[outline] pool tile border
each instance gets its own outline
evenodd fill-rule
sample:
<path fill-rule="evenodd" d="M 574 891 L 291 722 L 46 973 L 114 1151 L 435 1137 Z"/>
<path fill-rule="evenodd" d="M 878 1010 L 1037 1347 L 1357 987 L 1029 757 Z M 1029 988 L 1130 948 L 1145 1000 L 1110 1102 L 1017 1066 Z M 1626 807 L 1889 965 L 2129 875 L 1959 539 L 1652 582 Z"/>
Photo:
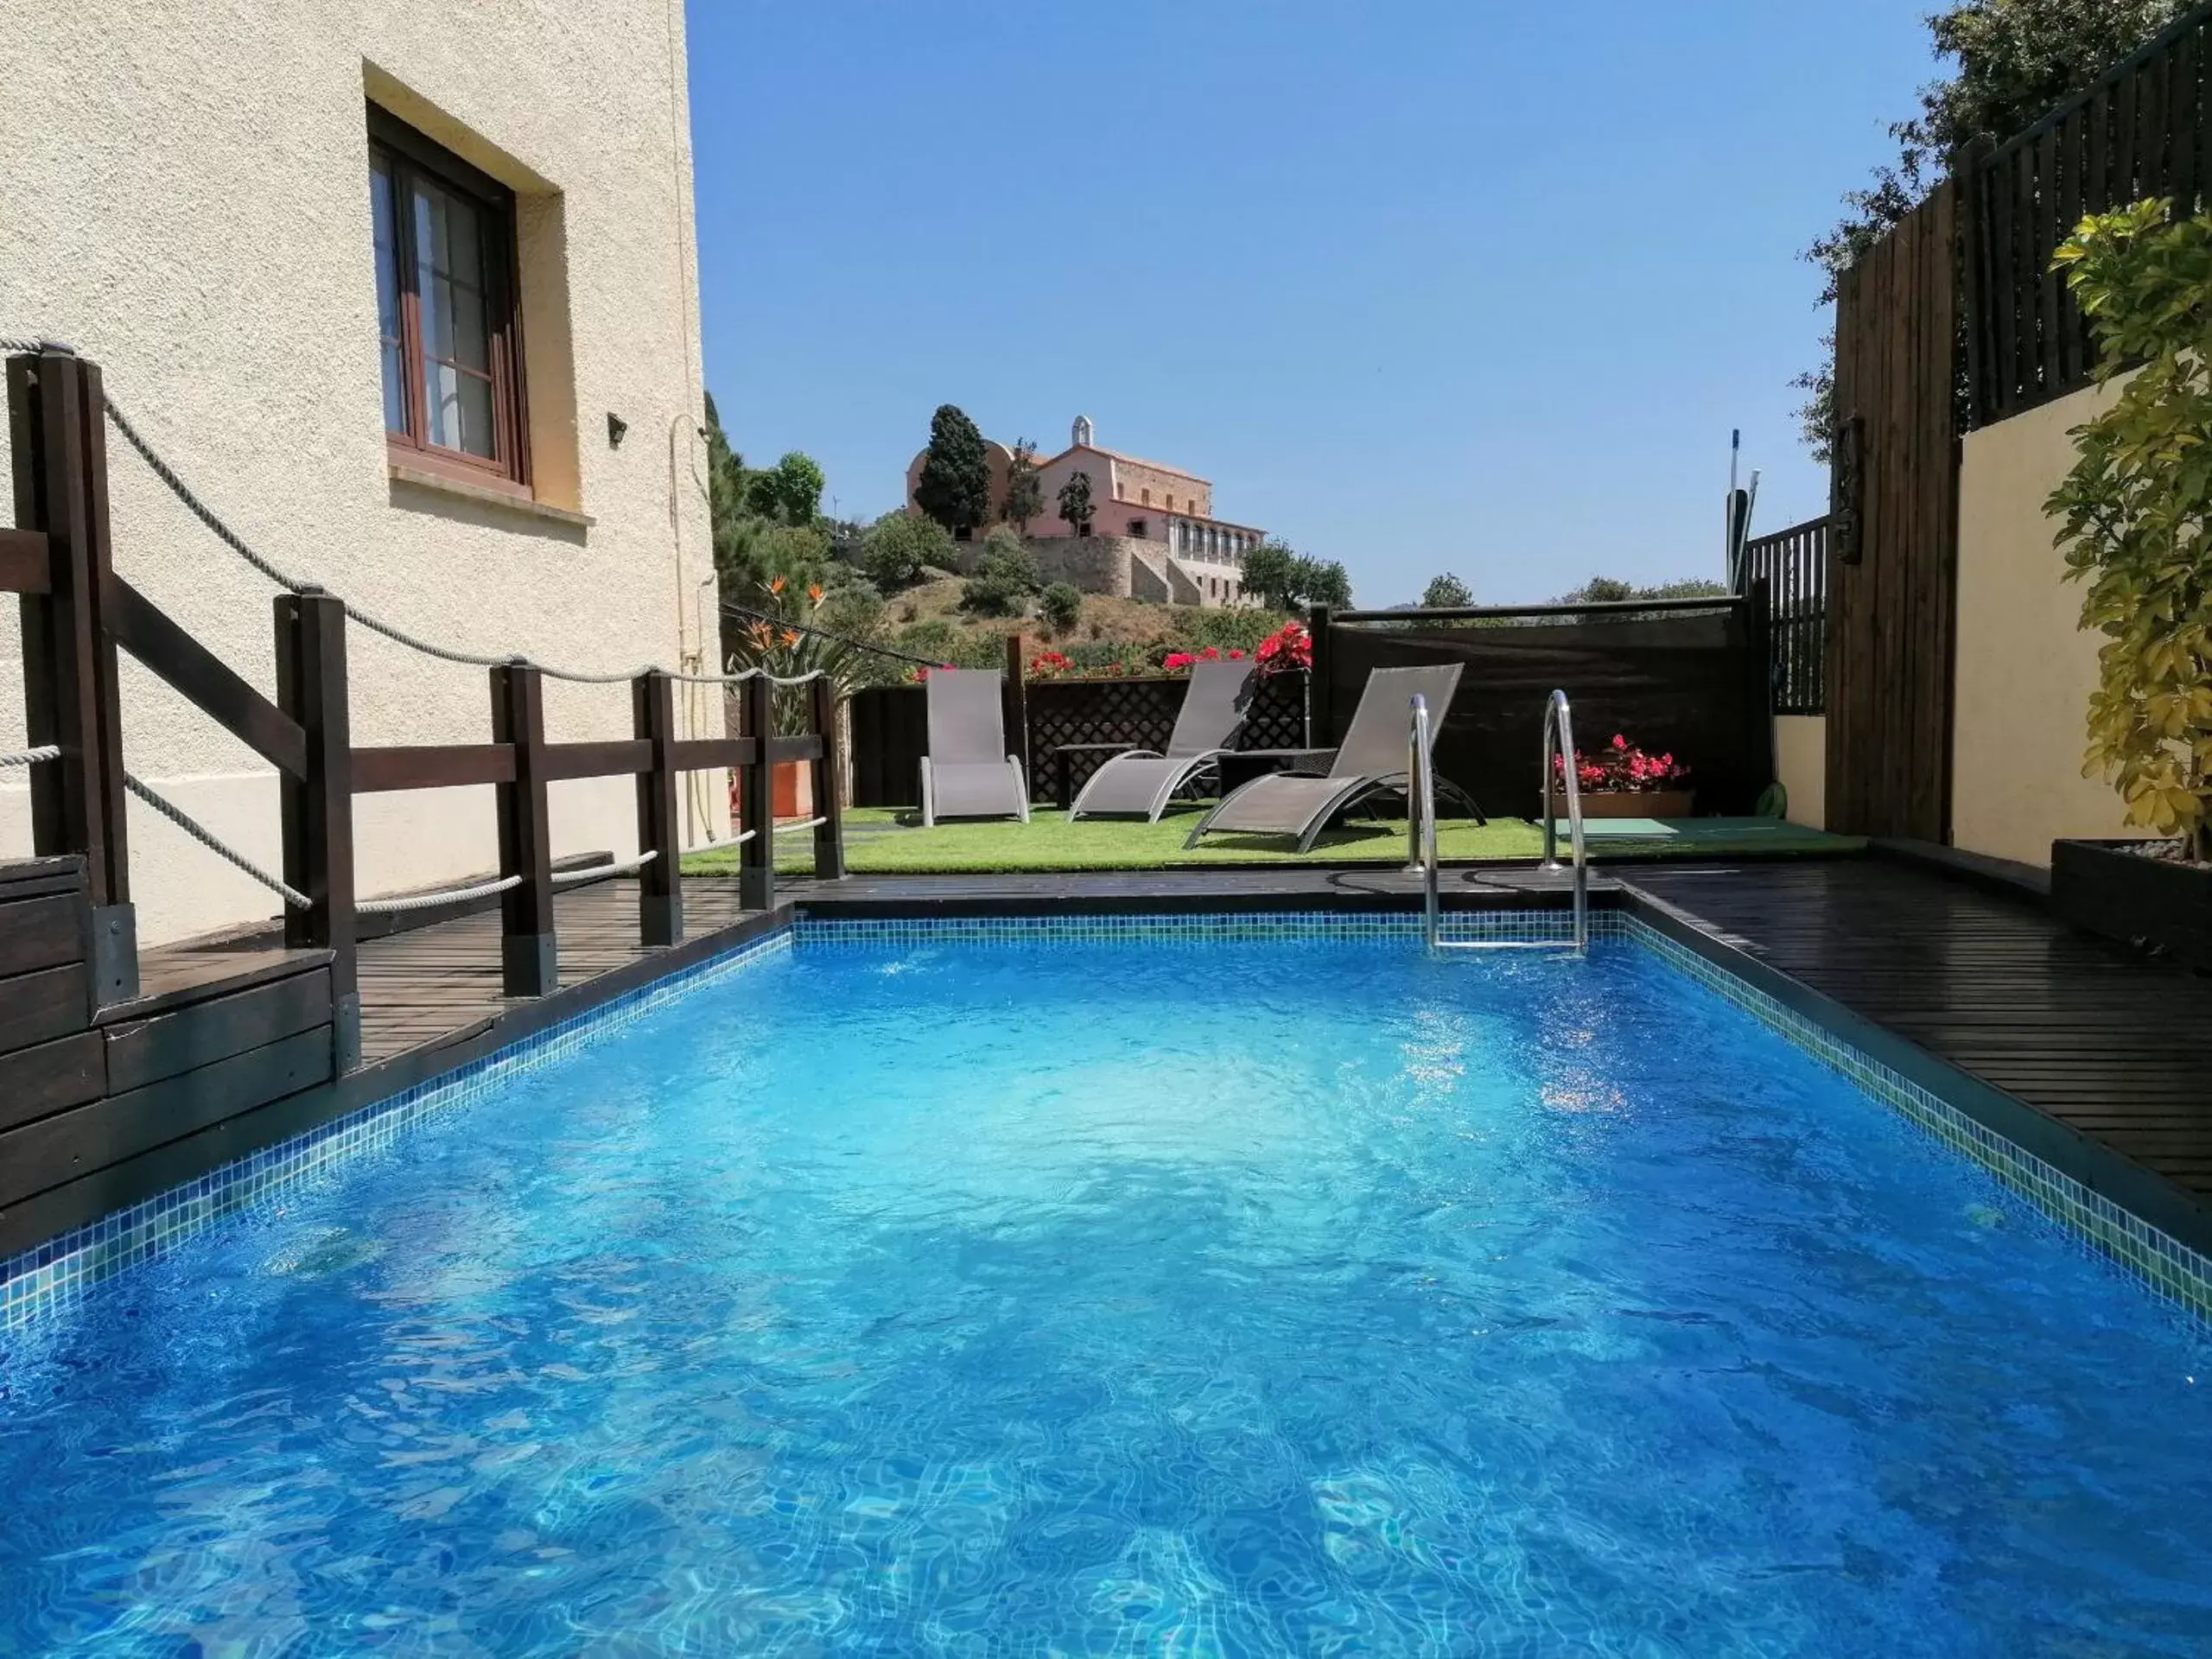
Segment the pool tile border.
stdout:
<path fill-rule="evenodd" d="M 1417 941 L 1422 918 L 1412 912 L 1303 911 L 830 919 L 807 916 L 522 1038 L 494 1052 L 0 1262 L 0 1332 L 17 1328 L 75 1300 L 99 1281 L 163 1253 L 223 1217 L 312 1179 L 354 1154 L 383 1148 L 431 1113 L 468 1102 L 534 1068 L 567 1057 L 700 987 L 772 956 L 793 950 L 961 944 L 1142 944 L 1147 945 Z M 2189 1248 L 1747 981 L 1745 976 L 1633 915 L 1605 906 L 1589 914 L 1592 937 L 1630 941 L 1745 1013 L 1957 1154 L 1971 1160 L 2087 1249 L 2115 1263 L 2164 1300 L 2212 1328 L 2212 1258 Z M 1454 910 L 1445 918 L 1448 938 L 1565 944 L 1573 925 L 1564 911 Z"/>
<path fill-rule="evenodd" d="M 798 943 L 804 949 L 912 947 L 943 944 L 1143 944 L 1155 946 L 1420 940 L 1424 931 L 1421 914 L 1408 912 L 1205 912 L 832 918 L 803 915 L 797 925 Z M 1501 908 L 1446 912 L 1443 931 L 1447 938 L 1566 944 L 1572 938 L 1572 918 L 1567 912 Z M 1592 909 L 1588 918 L 1592 937 L 1618 936 L 1625 918 L 1612 911 Z"/>
<path fill-rule="evenodd" d="M 17 1328 L 77 1299 L 98 1282 L 168 1251 L 219 1219 L 282 1191 L 299 1185 L 355 1155 L 385 1148 L 427 1116 L 479 1097 L 521 1074 L 571 1055 L 696 988 L 793 947 L 793 930 L 787 925 L 596 1005 L 432 1078 L 404 1089 L 214 1169 L 195 1179 L 0 1261 L 0 1333 Z"/>
<path fill-rule="evenodd" d="M 2162 1299 L 2212 1330 L 2212 1257 L 2187 1246 L 1834 1033 L 1821 1023 L 1790 1007 L 1734 972 L 1634 916 L 1618 917 L 1622 935 L 1740 1009 L 1950 1149 L 1976 1163 L 2083 1247 L 2120 1267 Z"/>

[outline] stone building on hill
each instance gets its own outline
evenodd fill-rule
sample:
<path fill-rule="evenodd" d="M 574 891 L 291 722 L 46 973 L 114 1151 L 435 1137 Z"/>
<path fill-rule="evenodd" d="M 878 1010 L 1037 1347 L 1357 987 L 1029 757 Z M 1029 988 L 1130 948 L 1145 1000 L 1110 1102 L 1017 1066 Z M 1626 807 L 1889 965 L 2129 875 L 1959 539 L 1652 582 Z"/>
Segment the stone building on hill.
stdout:
<path fill-rule="evenodd" d="M 1098 447 L 1090 419 L 1077 416 L 1065 449 L 1036 461 L 1043 506 L 1027 528 L 1026 539 L 1046 581 L 1068 581 L 1087 593 L 1192 605 L 1234 606 L 1243 603 L 1241 556 L 1264 538 L 1264 531 L 1214 517 L 1211 481 L 1178 467 Z M 1094 515 L 1088 534 L 1081 535 L 1057 515 L 1060 489 L 1078 472 L 1090 480 Z M 1012 452 L 1004 443 L 986 440 L 991 479 L 990 516 L 996 520 L 1005 504 Z M 906 504 L 912 511 L 925 452 L 916 454 L 906 474 Z"/>

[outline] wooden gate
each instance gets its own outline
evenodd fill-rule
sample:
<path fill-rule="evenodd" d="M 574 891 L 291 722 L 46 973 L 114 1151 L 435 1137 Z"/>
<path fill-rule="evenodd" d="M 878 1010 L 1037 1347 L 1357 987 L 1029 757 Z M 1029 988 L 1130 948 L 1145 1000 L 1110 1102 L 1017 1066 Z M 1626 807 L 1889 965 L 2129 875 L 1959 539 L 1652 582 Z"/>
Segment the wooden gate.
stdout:
<path fill-rule="evenodd" d="M 1958 455 L 1957 213 L 1955 188 L 1948 181 L 1844 274 L 1838 298 L 1827 638 L 1827 820 L 1833 831 L 1946 842 L 1948 835 Z"/>

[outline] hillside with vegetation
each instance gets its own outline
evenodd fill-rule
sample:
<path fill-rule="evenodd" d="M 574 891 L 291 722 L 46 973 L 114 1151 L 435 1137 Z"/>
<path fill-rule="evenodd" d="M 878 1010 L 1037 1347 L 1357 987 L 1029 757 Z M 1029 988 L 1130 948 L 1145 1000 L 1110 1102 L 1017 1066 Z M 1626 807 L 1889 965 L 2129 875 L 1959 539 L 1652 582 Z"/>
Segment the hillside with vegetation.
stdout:
<path fill-rule="evenodd" d="M 728 443 L 710 397 L 708 402 L 709 489 L 721 601 L 722 659 L 728 667 L 766 666 L 779 675 L 823 669 L 847 690 L 903 679 L 925 663 L 978 667 L 1002 665 L 1007 636 L 1015 632 L 1070 659 L 1077 670 L 1153 669 L 1173 652 L 1250 650 L 1288 618 L 1289 604 L 1238 609 L 1165 605 L 1084 594 L 1066 582 L 1045 583 L 1018 532 L 1005 524 L 988 528 L 969 575 L 955 574 L 959 549 L 947 526 L 926 514 L 895 510 L 867 524 L 830 519 L 819 511 L 823 474 L 812 459 L 794 451 L 768 467 L 750 467 Z M 929 475 L 931 498 L 943 493 L 963 513 L 973 510 L 971 481 Z M 1296 575 L 1306 582 L 1342 583 L 1342 569 L 1301 561 Z M 940 410 L 937 426 L 957 428 Z"/>

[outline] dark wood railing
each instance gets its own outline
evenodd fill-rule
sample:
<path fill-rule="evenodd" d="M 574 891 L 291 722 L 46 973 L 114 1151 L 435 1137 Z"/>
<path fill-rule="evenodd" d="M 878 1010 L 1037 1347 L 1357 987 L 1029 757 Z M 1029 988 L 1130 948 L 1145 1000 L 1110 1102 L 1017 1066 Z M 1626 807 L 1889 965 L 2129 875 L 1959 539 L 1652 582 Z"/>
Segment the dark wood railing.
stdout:
<path fill-rule="evenodd" d="M 736 768 L 747 839 L 739 849 L 741 902 L 761 910 L 774 904 L 772 766 L 797 760 L 813 767 L 815 868 L 826 877 L 842 874 L 835 694 L 825 679 L 808 686 L 806 732 L 775 734 L 772 684 L 763 677 L 741 683 L 742 735 L 687 740 L 677 736 L 673 675 L 653 669 L 631 681 L 632 737 L 557 744 L 545 741 L 542 670 L 520 660 L 489 669 L 492 741 L 476 744 L 353 747 L 351 737 L 346 609 L 340 599 L 315 589 L 280 594 L 274 601 L 276 699 L 270 701 L 111 569 L 104 404 L 99 366 L 61 351 L 10 357 L 6 368 L 17 527 L 0 531 L 0 588 L 22 594 L 28 730 L 33 746 L 58 746 L 59 760 L 31 768 L 32 836 L 39 856 L 81 855 L 93 918 L 96 996 L 106 1005 L 137 995 L 136 927 L 130 889 L 117 651 L 129 653 L 276 769 L 280 781 L 283 881 L 308 901 L 284 913 L 287 944 L 330 952 L 338 1070 L 359 1063 L 353 801 L 361 794 L 483 785 L 496 791 L 501 880 L 520 878 L 501 893 L 503 984 L 507 995 L 543 996 L 557 988 L 557 963 L 547 787 L 563 779 L 628 775 L 636 779 L 639 855 L 639 939 L 646 947 L 675 944 L 683 936 L 677 773 Z"/>

